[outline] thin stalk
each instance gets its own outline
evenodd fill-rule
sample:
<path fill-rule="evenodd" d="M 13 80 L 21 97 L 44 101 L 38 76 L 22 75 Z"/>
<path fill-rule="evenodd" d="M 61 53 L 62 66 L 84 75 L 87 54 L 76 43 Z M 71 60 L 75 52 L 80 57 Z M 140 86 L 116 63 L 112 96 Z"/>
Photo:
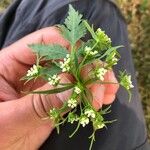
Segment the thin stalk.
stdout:
<path fill-rule="evenodd" d="M 74 135 L 78 130 L 80 126 L 80 124 L 79 122 L 75 130 L 69 137 L 70 138 L 72 138 Z"/>
<path fill-rule="evenodd" d="M 89 150 L 92 150 L 92 147 L 95 140 L 95 129 L 94 131 L 90 137 L 88 137 L 92 140 L 91 141 L 90 145 Z"/>

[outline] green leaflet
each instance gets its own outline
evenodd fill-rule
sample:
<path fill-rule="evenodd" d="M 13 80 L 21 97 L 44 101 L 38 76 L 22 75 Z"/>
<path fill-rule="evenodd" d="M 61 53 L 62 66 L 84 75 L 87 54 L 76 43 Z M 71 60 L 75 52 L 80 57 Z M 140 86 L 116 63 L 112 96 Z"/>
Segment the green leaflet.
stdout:
<path fill-rule="evenodd" d="M 83 21 L 83 22 L 87 29 L 90 33 L 93 39 L 97 40 L 97 37 L 93 28 L 93 25 L 92 28 L 86 20 Z"/>
<path fill-rule="evenodd" d="M 86 33 L 86 29 L 84 23 L 83 24 L 81 17 L 82 19 L 82 15 L 77 12 L 79 11 L 77 11 L 70 5 L 69 4 L 69 9 L 68 16 L 65 20 L 64 25 L 61 25 L 60 27 L 62 31 L 62 33 L 64 37 L 64 38 L 68 40 L 73 47 L 79 39 L 83 37 Z"/>
<path fill-rule="evenodd" d="M 123 47 L 121 44 L 120 46 L 110 47 L 104 54 L 99 57 L 99 59 L 101 59 L 105 57 L 106 56 L 107 56 L 112 52 L 117 50 L 118 49 Z"/>
<path fill-rule="evenodd" d="M 54 64 L 51 64 L 53 65 L 48 68 L 46 67 L 41 68 L 40 71 L 40 75 L 44 75 L 49 77 L 54 75 L 57 74 L 61 73 L 62 69 L 61 71 L 61 68 Z"/>
<path fill-rule="evenodd" d="M 71 85 L 66 86 L 58 88 L 50 89 L 52 90 L 38 91 L 33 91 L 30 93 L 35 94 L 54 94 L 63 92 L 70 89 L 74 87 L 75 86 L 71 84 Z"/>
<path fill-rule="evenodd" d="M 45 45 L 37 44 L 33 44 L 28 46 L 32 49 L 32 51 L 36 53 L 41 57 L 43 57 L 42 61 L 43 60 L 58 59 L 60 59 L 65 58 L 68 53 L 68 50 L 64 47 L 63 47 L 60 45 L 55 44 L 53 45 Z"/>
<path fill-rule="evenodd" d="M 35 44 L 29 45 L 29 46 L 37 56 L 36 62 L 27 72 L 26 76 L 21 79 L 23 80 L 27 80 L 25 83 L 33 79 L 36 84 L 36 79 L 40 77 L 46 80 L 50 86 L 54 86 L 48 90 L 38 91 L 37 90 L 25 92 L 23 93 L 28 94 L 54 94 L 63 92 L 67 90 L 72 89 L 71 95 L 66 99 L 67 101 L 63 104 L 62 108 L 52 108 L 48 113 L 49 117 L 54 120 L 58 133 L 59 131 L 59 126 L 65 124 L 69 119 L 69 115 L 63 117 L 62 115 L 69 110 L 75 120 L 73 122 L 70 118 L 70 123 L 77 122 L 77 127 L 70 137 L 72 137 L 78 130 L 81 125 L 84 127 L 90 123 L 93 127 L 93 133 L 89 138 L 91 139 L 91 143 L 89 149 L 90 150 L 92 149 L 93 142 L 95 141 L 95 135 L 96 131 L 105 127 L 106 129 L 106 124 L 113 122 L 117 120 L 108 121 L 102 116 L 111 113 L 110 106 L 104 109 L 101 108 L 99 111 L 94 108 L 92 104 L 93 97 L 91 92 L 88 87 L 89 85 L 94 84 L 119 84 L 123 86 L 127 91 L 129 95 L 129 102 L 131 98 L 131 93 L 130 89 L 134 87 L 131 81 L 131 75 L 129 75 L 125 72 L 121 72 L 119 77 L 120 81 L 119 83 L 115 82 L 103 81 L 100 76 L 106 76 L 103 72 L 101 74 L 101 68 L 107 69 L 109 71 L 115 65 L 116 65 L 120 57 L 119 53 L 117 51 L 121 46 L 112 47 L 112 40 L 99 27 L 96 31 L 87 21 L 82 19 L 82 15 L 77 11 L 70 5 L 69 6 L 68 16 L 65 20 L 64 25 L 57 25 L 59 28 L 63 37 L 69 42 L 70 46 L 70 52 L 65 48 L 60 45 L 55 44 L 51 45 Z M 61 83 L 60 79 L 57 75 L 61 73 L 66 73 L 72 76 L 73 79 L 72 83 Z M 80 40 L 86 33 L 87 30 L 90 33 L 92 38 L 87 41 Z M 82 72 L 82 68 L 89 64 L 89 68 L 90 67 L 86 75 L 83 77 Z M 103 63 L 98 64 L 97 61 L 101 61 L 106 63 Z M 79 111 L 77 111 L 77 104 L 79 104 Z M 97 63 L 97 65 L 93 65 L 92 62 Z M 80 45 L 78 45 L 77 41 L 80 41 Z M 88 78 L 84 78 L 86 76 Z"/>

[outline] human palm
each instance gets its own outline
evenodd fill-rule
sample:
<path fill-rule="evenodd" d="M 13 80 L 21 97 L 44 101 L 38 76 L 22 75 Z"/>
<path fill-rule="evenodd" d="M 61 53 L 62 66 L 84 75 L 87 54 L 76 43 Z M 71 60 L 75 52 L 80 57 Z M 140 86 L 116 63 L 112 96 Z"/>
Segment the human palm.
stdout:
<path fill-rule="evenodd" d="M 32 51 L 26 46 L 34 43 L 46 43 L 44 44 L 52 43 L 56 43 L 69 48 L 68 42 L 63 39 L 57 29 L 53 27 L 43 29 L 29 35 L 13 44 L 8 47 L 4 48 L 0 53 L 0 112 L 0 130 L 1 136 L 0 145 L 0 149 L 11 150 L 29 149 L 34 150 L 39 148 L 49 135 L 53 128 L 52 122 L 47 119 L 43 120 L 42 118 L 47 117 L 47 112 L 50 108 L 54 107 L 58 107 L 62 106 L 62 102 L 68 98 L 70 94 L 70 91 L 64 92 L 59 94 L 47 95 L 41 95 L 23 94 L 22 91 L 26 91 L 35 89 L 39 89 L 45 90 L 52 87 L 48 84 L 42 80 L 38 80 L 36 83 L 32 82 L 24 85 L 24 82 L 19 79 L 24 76 L 29 68 L 32 67 L 35 62 L 36 58 Z M 104 85 L 94 84 L 89 87 L 93 95 L 93 104 L 96 109 L 98 109 L 104 104 L 108 104 L 112 103 L 115 98 L 115 95 L 118 89 L 118 84 Z M 112 70 L 105 75 L 105 80 L 113 82 L 117 82 Z M 67 74 L 61 74 L 61 80 L 64 82 L 72 82 L 72 78 Z M 83 72 L 84 75 L 88 72 L 87 68 Z"/>

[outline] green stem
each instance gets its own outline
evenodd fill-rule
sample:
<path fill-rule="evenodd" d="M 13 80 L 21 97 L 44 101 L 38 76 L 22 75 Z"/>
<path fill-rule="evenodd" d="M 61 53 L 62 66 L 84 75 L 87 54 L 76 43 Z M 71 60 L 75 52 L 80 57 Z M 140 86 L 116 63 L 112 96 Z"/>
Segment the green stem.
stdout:
<path fill-rule="evenodd" d="M 110 124 L 117 121 L 117 119 L 113 119 L 115 120 L 108 121 L 104 121 L 104 124 Z"/>
<path fill-rule="evenodd" d="M 111 82 L 99 81 L 98 79 L 94 78 L 91 79 L 89 79 L 84 82 L 85 87 L 86 86 L 94 82 L 94 83 L 105 84 L 120 84 L 116 82 Z"/>
<path fill-rule="evenodd" d="M 95 129 L 94 131 L 90 137 L 88 137 L 92 140 L 91 141 L 90 145 L 89 150 L 92 150 L 92 147 L 95 140 Z"/>
<path fill-rule="evenodd" d="M 80 108 L 81 114 L 83 113 L 82 106 L 81 100 L 79 104 Z"/>
<path fill-rule="evenodd" d="M 61 133 L 60 132 L 60 130 L 59 126 L 56 126 L 57 134 Z"/>
<path fill-rule="evenodd" d="M 93 46 L 92 49 L 93 50 L 96 46 L 98 43 L 97 41 Z"/>
<path fill-rule="evenodd" d="M 78 130 L 80 126 L 80 124 L 79 122 L 75 130 L 69 137 L 70 138 L 72 138 L 74 135 Z"/>
<path fill-rule="evenodd" d="M 63 118 L 63 121 L 57 124 L 56 123 L 56 127 L 62 125 L 60 124 L 64 124 L 67 119 L 67 116 L 64 120 Z"/>
<path fill-rule="evenodd" d="M 84 63 L 88 56 L 89 55 L 85 55 L 85 56 L 79 65 L 78 71 L 78 75 L 79 74 L 82 68 Z"/>
<path fill-rule="evenodd" d="M 89 91 L 85 91 L 84 94 L 84 101 L 86 105 L 84 106 L 90 106 L 88 105 L 92 106 L 92 102 L 91 104 L 92 100 L 89 99 L 86 92 L 91 92 Z M 88 90 L 87 87 L 86 90 Z"/>
<path fill-rule="evenodd" d="M 78 73 L 78 68 L 76 68 L 76 64 L 74 63 L 77 63 L 73 60 L 75 60 L 75 57 L 76 53 L 75 55 L 76 51 L 75 46 L 71 46 L 71 61 L 73 64 L 73 69 L 72 67 L 71 71 L 75 78 L 77 82 L 81 82 L 80 81 Z"/>

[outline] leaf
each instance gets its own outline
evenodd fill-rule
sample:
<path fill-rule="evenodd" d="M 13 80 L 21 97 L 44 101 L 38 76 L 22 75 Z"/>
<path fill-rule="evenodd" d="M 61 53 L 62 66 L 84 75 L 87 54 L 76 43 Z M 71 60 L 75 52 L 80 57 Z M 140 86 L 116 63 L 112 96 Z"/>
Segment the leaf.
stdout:
<path fill-rule="evenodd" d="M 96 41 L 97 37 L 93 28 L 93 25 L 92 28 L 86 20 L 83 21 L 83 22 L 85 26 L 90 33 L 94 40 L 95 39 Z"/>
<path fill-rule="evenodd" d="M 58 88 L 50 89 L 52 90 L 38 91 L 33 91 L 29 93 L 36 94 L 54 94 L 63 92 L 70 89 L 74 87 L 74 85 L 71 85 L 67 86 Z"/>
<path fill-rule="evenodd" d="M 49 76 L 47 77 L 52 76 L 53 76 L 53 75 L 61 73 L 62 69 L 61 71 L 61 68 L 54 64 L 51 64 L 53 65 L 48 68 L 46 66 L 44 69 L 44 67 L 40 69 L 40 73 L 41 77 L 43 75 Z"/>
<path fill-rule="evenodd" d="M 101 59 L 108 55 L 115 50 L 124 46 L 121 45 L 119 46 L 111 47 L 107 50 L 106 51 L 103 55 L 98 58 Z"/>
<path fill-rule="evenodd" d="M 112 52 L 115 50 L 116 52 L 116 49 L 123 47 L 122 45 L 120 46 L 118 46 L 112 47 L 107 50 L 104 50 L 106 51 L 102 54 L 99 54 L 95 55 L 95 57 L 88 59 L 87 59 L 83 65 L 84 66 L 89 64 L 96 60 L 98 60 L 102 59 L 106 56 L 109 56 L 111 53 Z M 119 58 L 120 56 L 118 52 L 117 51 L 116 53 Z"/>
<path fill-rule="evenodd" d="M 59 59 L 65 58 L 68 53 L 68 50 L 64 47 L 63 47 L 60 45 L 55 44 L 53 45 L 47 45 L 37 44 L 33 44 L 28 46 L 32 49 L 33 52 L 38 53 L 38 55 L 41 57 L 45 57 L 41 60 Z"/>
<path fill-rule="evenodd" d="M 62 33 L 64 37 L 64 38 L 68 40 L 73 47 L 79 39 L 83 37 L 86 33 L 86 29 L 83 23 L 81 17 L 82 19 L 82 15 L 77 12 L 79 11 L 77 11 L 70 5 L 69 4 L 69 9 L 68 16 L 65 20 L 64 25 L 61 25 L 60 27 L 62 31 Z"/>
<path fill-rule="evenodd" d="M 83 56 L 84 52 L 86 46 L 91 47 L 93 47 L 94 43 L 95 43 L 93 39 L 88 40 L 85 44 L 85 42 L 82 42 L 78 50 L 77 51 L 77 56 L 80 57 L 78 56 Z"/>
<path fill-rule="evenodd" d="M 111 109 L 111 105 L 110 105 L 104 109 L 100 109 L 102 110 L 98 111 L 102 114 L 107 114 L 111 112 L 110 107 Z"/>

